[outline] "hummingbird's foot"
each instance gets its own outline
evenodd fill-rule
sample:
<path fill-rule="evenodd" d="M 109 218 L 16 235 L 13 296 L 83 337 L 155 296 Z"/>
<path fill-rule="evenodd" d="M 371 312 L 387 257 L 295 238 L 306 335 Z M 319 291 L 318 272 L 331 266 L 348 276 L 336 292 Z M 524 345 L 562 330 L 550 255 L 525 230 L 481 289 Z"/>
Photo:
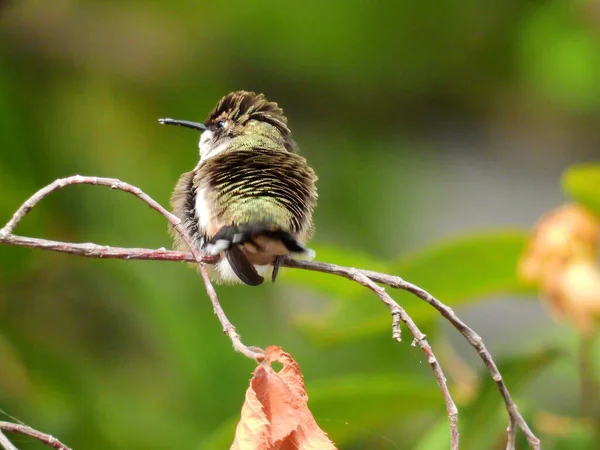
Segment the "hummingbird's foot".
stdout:
<path fill-rule="evenodd" d="M 274 261 L 273 264 L 272 278 L 272 282 L 275 283 L 277 277 L 279 272 L 280 267 L 281 267 L 284 260 L 285 260 L 285 256 L 277 256 Z"/>

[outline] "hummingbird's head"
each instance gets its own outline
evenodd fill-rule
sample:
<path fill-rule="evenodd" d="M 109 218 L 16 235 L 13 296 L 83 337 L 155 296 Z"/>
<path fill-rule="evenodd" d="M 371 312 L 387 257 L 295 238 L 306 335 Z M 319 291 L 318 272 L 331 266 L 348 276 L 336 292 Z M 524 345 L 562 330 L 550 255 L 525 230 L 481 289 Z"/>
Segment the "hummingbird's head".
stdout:
<path fill-rule="evenodd" d="M 183 126 L 201 131 L 199 147 L 201 161 L 213 156 L 231 147 L 235 139 L 236 148 L 245 148 L 252 147 L 257 143 L 269 142 L 285 151 L 295 152 L 295 145 L 291 138 L 291 134 L 287 124 L 287 119 L 282 110 L 276 103 L 268 101 L 263 94 L 257 94 L 253 92 L 239 91 L 228 94 L 222 98 L 211 112 L 204 123 L 199 123 L 170 119 L 159 119 L 159 123 Z"/>

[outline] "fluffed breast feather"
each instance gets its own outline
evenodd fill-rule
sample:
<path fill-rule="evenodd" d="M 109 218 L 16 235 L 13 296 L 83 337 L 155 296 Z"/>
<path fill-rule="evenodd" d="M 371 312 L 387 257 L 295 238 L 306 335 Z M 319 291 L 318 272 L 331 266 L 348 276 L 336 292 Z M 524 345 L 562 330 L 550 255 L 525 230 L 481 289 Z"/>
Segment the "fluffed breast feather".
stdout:
<path fill-rule="evenodd" d="M 221 224 L 238 224 L 273 220 L 278 224 L 287 223 L 288 231 L 296 235 L 304 234 L 307 238 L 312 226 L 312 213 L 316 205 L 317 195 L 315 184 L 317 177 L 304 158 L 294 153 L 255 148 L 225 152 L 201 163 L 192 179 L 195 187 L 205 189 L 215 215 Z"/>
<path fill-rule="evenodd" d="M 315 184 L 317 177 L 304 158 L 294 153 L 262 149 L 251 149 L 226 152 L 202 162 L 196 170 L 182 174 L 173 193 L 170 203 L 174 214 L 182 220 L 182 225 L 197 247 L 201 249 L 207 237 L 206 230 L 200 229 L 195 210 L 196 191 L 204 188 L 210 204 L 211 211 L 221 224 L 228 225 L 275 219 L 277 223 L 287 223 L 288 231 L 306 241 L 312 232 L 312 213 L 317 203 L 317 193 Z M 189 247 L 181 238 L 175 229 L 171 225 L 170 233 L 173 238 L 176 250 L 189 252 Z"/>

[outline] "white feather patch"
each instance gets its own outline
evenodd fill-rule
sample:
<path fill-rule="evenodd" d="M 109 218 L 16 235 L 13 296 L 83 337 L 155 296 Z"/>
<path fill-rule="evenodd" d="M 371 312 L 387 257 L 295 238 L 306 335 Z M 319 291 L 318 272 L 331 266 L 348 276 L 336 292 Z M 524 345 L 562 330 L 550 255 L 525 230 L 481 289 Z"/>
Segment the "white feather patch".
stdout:
<path fill-rule="evenodd" d="M 211 145 L 210 144 L 212 140 L 213 136 L 213 132 L 209 130 L 206 130 L 200 135 L 199 144 L 200 160 L 204 159 L 207 154 L 209 153 Z"/>
<path fill-rule="evenodd" d="M 209 158 L 214 156 L 218 154 L 227 149 L 230 143 L 230 139 L 221 139 L 222 143 L 215 147 L 213 140 L 214 134 L 211 130 L 207 130 L 202 133 L 200 137 L 199 144 L 200 162 L 202 162 Z"/>
<path fill-rule="evenodd" d="M 231 267 L 228 260 L 225 258 L 218 263 L 217 263 L 216 267 L 221 279 L 221 281 L 229 283 L 241 283 L 241 280 L 237 276 Z M 262 266 L 254 265 L 255 269 L 257 270 L 258 274 L 266 278 L 273 271 L 273 266 L 269 265 Z"/>
<path fill-rule="evenodd" d="M 223 239 L 219 239 L 213 244 L 207 244 L 205 247 L 205 251 L 211 255 L 217 255 L 221 253 L 223 251 L 229 248 L 231 244 L 228 240 Z"/>
<path fill-rule="evenodd" d="M 207 200 L 206 202 L 205 193 L 206 195 L 205 189 L 199 189 L 197 193 L 195 205 L 196 214 L 198 218 L 199 226 L 202 229 L 207 229 L 210 217 L 210 213 Z"/>

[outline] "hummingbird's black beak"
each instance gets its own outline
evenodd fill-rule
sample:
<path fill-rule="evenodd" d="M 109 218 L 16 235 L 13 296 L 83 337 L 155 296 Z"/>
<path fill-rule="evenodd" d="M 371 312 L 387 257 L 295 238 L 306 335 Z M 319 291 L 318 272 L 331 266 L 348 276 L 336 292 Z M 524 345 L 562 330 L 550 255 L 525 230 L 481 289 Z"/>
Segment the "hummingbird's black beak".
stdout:
<path fill-rule="evenodd" d="M 208 128 L 203 124 L 189 121 L 172 119 L 170 118 L 162 118 L 158 119 L 159 123 L 169 125 L 173 125 L 185 127 L 201 131 L 204 131 Z"/>

